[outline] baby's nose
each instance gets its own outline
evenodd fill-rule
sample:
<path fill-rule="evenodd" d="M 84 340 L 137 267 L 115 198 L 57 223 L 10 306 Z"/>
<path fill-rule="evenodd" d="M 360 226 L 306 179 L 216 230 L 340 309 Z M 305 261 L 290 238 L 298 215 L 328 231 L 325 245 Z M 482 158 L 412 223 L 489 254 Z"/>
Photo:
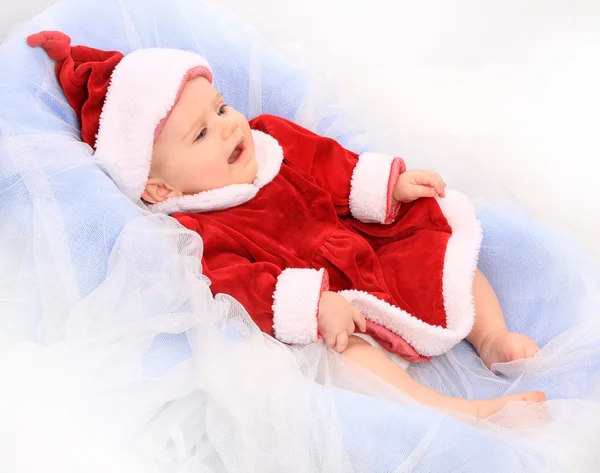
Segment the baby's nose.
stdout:
<path fill-rule="evenodd" d="M 225 123 L 222 128 L 222 130 L 221 134 L 223 139 L 225 140 L 229 139 L 232 135 L 237 133 L 238 127 L 239 126 L 235 123 Z"/>

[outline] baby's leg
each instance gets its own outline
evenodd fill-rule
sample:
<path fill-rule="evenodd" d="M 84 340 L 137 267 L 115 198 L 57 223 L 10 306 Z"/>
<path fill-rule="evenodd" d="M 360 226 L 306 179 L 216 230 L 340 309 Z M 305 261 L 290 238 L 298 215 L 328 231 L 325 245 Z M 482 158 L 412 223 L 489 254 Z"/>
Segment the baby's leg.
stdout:
<path fill-rule="evenodd" d="M 341 355 L 354 362 L 388 383 L 396 387 L 412 398 L 424 404 L 445 409 L 461 412 L 472 416 L 484 418 L 496 413 L 509 402 L 527 401 L 540 402 L 545 400 L 544 394 L 538 391 L 486 400 L 468 400 L 446 396 L 439 393 L 421 384 L 415 380 L 403 369 L 395 363 L 381 350 L 372 346 L 361 338 L 352 335 L 348 347 Z"/>
<path fill-rule="evenodd" d="M 490 368 L 493 363 L 500 362 L 507 362 L 523 358 L 529 358 L 539 351 L 538 346 L 529 338 L 521 334 L 509 332 L 504 320 L 502 309 L 493 289 L 483 274 L 477 269 L 474 279 L 473 291 L 476 315 L 473 329 L 466 338 L 476 349 L 485 365 Z"/>

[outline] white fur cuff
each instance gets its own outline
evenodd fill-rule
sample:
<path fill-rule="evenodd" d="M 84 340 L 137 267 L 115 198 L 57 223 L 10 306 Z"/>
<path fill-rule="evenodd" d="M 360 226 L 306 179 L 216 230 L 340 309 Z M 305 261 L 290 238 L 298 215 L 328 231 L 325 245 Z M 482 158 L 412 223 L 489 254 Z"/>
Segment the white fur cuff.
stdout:
<path fill-rule="evenodd" d="M 388 208 L 388 186 L 392 167 L 395 157 L 379 153 L 366 152 L 360 155 L 352 176 L 350 195 L 350 209 L 354 218 L 365 223 L 386 223 Z"/>
<path fill-rule="evenodd" d="M 293 344 L 308 344 L 318 340 L 318 311 L 320 298 L 323 291 L 327 289 L 327 276 L 324 269 L 319 270 L 311 269 L 290 268 L 283 271 L 278 278 L 273 298 L 274 330 L 276 338 L 284 343 Z"/>

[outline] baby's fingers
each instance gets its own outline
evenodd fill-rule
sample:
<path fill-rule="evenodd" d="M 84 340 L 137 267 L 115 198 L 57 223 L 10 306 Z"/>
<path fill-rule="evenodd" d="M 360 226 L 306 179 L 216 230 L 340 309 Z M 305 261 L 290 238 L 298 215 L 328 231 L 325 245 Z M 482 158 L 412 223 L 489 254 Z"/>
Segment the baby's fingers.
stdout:
<path fill-rule="evenodd" d="M 356 309 L 354 313 L 353 318 L 354 323 L 358 326 L 359 331 L 364 333 L 366 330 L 366 320 L 362 313 L 357 309 Z"/>
<path fill-rule="evenodd" d="M 356 328 L 355 323 L 352 321 L 350 321 L 347 327 L 346 331 L 349 336 L 353 334 L 355 332 Z"/>
<path fill-rule="evenodd" d="M 424 175 L 421 176 L 421 179 L 419 179 L 419 184 L 429 186 L 433 188 L 437 194 L 441 197 L 445 197 L 445 184 L 443 180 L 440 175 L 433 171 L 426 171 Z"/>
<path fill-rule="evenodd" d="M 439 196 L 443 198 L 444 197 L 445 197 L 446 184 L 440 176 L 437 176 L 437 181 L 436 190 Z"/>
<path fill-rule="evenodd" d="M 420 198 L 430 197 L 434 197 L 436 195 L 436 191 L 434 187 L 431 187 L 426 184 L 420 184 L 414 186 L 411 193 L 412 195 L 412 200 L 416 200 Z"/>
<path fill-rule="evenodd" d="M 441 198 L 445 197 L 446 184 L 440 176 L 438 176 L 439 181 L 439 185 L 438 194 Z"/>
<path fill-rule="evenodd" d="M 328 336 L 323 335 L 324 343 L 327 348 L 333 348 L 336 343 L 336 336 L 334 335 L 326 335 Z"/>
<path fill-rule="evenodd" d="M 335 350 L 339 353 L 341 353 L 346 350 L 346 349 L 348 345 L 348 335 L 346 332 L 342 332 L 337 335 L 336 339 Z"/>

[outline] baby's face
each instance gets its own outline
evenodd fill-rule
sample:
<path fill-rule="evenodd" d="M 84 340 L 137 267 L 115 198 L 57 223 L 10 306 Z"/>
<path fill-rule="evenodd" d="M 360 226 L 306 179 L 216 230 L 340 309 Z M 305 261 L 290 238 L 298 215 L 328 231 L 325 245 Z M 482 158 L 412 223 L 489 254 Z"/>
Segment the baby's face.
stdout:
<path fill-rule="evenodd" d="M 222 97 L 205 78 L 200 77 L 189 81 L 185 86 L 178 102 L 168 118 L 160 135 L 154 144 L 150 176 L 144 197 L 151 201 L 161 201 L 167 198 L 180 196 L 223 187 L 233 184 L 249 184 L 255 179 L 258 167 L 255 157 L 255 148 L 249 124 L 243 115 L 225 104 Z M 148 191 L 152 194 L 151 185 L 163 184 L 170 192 L 148 197 Z"/>

